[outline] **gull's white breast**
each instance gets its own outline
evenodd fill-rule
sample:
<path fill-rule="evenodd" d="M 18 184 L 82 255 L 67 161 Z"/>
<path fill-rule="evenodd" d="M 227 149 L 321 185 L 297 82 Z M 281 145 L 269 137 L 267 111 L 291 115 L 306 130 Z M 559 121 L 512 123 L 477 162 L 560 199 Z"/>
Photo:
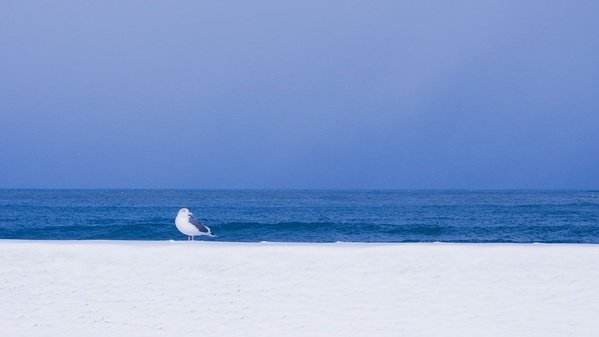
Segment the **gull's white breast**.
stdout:
<path fill-rule="evenodd" d="M 175 223 L 178 230 L 184 234 L 190 236 L 195 236 L 200 235 L 200 231 L 194 225 L 189 222 L 189 217 L 186 215 L 178 215 L 175 220 Z"/>

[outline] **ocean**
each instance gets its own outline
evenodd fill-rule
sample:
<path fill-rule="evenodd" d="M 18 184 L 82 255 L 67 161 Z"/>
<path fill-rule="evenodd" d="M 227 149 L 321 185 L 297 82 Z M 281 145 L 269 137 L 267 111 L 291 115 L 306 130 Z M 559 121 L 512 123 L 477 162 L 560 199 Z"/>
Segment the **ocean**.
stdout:
<path fill-rule="evenodd" d="M 250 242 L 434 242 L 599 243 L 599 191 L 540 191 L 394 190 L 50 190 L 0 190 L 0 239 L 67 240 L 187 240 L 174 226 L 174 218 L 179 208 L 187 207 L 213 230 L 216 236 L 203 240 Z"/>

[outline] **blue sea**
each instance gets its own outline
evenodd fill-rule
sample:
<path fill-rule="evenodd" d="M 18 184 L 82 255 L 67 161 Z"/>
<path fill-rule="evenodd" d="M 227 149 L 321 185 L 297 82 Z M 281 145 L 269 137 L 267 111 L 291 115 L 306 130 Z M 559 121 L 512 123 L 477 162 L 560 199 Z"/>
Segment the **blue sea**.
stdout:
<path fill-rule="evenodd" d="M 494 242 L 599 243 L 599 191 L 470 191 L 346 190 L 68 190 L 0 190 L 0 239 L 78 240 L 187 240 L 174 227 L 174 218 L 179 208 L 186 207 L 213 229 L 216 236 L 205 240 L 257 242 L 262 241 L 301 242 Z"/>

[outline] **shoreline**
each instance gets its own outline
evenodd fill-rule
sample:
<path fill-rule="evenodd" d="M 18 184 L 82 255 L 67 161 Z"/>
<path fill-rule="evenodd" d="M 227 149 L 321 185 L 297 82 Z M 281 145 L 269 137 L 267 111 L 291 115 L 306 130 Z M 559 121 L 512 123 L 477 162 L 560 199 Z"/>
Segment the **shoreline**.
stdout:
<path fill-rule="evenodd" d="M 570 247 L 575 246 L 582 246 L 599 247 L 599 243 L 550 242 L 452 242 L 448 241 L 422 242 L 371 242 L 349 241 L 323 242 L 278 241 L 206 241 L 198 239 L 192 242 L 185 240 L 120 240 L 102 239 L 98 240 L 94 239 L 71 240 L 23 239 L 0 239 L 0 245 L 4 243 L 20 243 L 24 244 L 31 243 L 64 244 L 72 244 L 76 245 L 87 244 L 97 245 L 98 244 L 133 245 L 158 245 L 181 244 L 214 246 L 303 246 L 337 246 L 341 247 L 348 246 L 365 246 L 369 247 L 382 246 L 489 246 L 566 246 Z"/>

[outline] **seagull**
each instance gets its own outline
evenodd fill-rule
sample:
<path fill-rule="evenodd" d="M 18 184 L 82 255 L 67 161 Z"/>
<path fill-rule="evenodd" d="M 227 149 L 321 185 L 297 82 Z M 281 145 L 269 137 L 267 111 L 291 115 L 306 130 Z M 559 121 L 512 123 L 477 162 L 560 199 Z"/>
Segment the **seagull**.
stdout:
<path fill-rule="evenodd" d="M 175 224 L 178 230 L 182 233 L 188 236 L 188 240 L 192 240 L 193 242 L 195 236 L 199 236 L 204 235 L 212 237 L 213 236 L 210 228 L 204 225 L 197 220 L 193 215 L 188 208 L 181 208 L 178 212 L 175 220 Z"/>

